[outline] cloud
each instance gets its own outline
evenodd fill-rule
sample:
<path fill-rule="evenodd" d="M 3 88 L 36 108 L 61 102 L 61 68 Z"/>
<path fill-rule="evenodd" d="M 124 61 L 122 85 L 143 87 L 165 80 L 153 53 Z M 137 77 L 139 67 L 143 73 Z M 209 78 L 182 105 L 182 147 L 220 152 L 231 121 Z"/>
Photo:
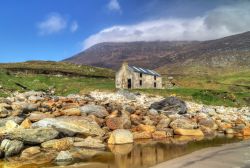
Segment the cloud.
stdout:
<path fill-rule="evenodd" d="M 57 13 L 53 13 L 51 14 L 44 20 L 39 23 L 38 24 L 39 34 L 42 35 L 47 35 L 57 33 L 63 30 L 67 27 L 67 20 L 59 14 Z"/>
<path fill-rule="evenodd" d="M 110 0 L 108 4 L 108 9 L 112 11 L 117 11 L 121 12 L 121 8 L 119 3 L 118 0 Z"/>
<path fill-rule="evenodd" d="M 250 3 L 242 3 L 232 6 L 222 6 L 207 12 L 204 16 L 197 16 L 193 18 L 164 18 L 153 20 L 145 21 L 131 25 L 115 25 L 111 27 L 104 29 L 97 33 L 92 35 L 86 39 L 83 43 L 85 49 L 95 44 L 102 42 L 119 42 L 142 41 L 163 41 L 186 40 L 209 40 L 224 37 L 230 35 L 239 33 L 249 31 L 250 27 Z"/>
<path fill-rule="evenodd" d="M 78 27 L 78 23 L 75 21 L 73 21 L 70 27 L 70 31 L 73 32 L 77 31 L 79 26 Z"/>

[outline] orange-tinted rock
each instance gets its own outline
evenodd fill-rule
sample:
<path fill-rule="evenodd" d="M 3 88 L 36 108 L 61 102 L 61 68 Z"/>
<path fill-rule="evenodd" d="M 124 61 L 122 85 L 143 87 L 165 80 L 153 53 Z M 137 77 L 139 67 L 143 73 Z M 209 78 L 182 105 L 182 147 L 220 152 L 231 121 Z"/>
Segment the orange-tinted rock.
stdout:
<path fill-rule="evenodd" d="M 41 120 L 45 118 L 53 118 L 54 116 L 52 114 L 39 112 L 33 112 L 33 114 L 32 112 L 28 118 L 31 122 L 36 122 Z"/>
<path fill-rule="evenodd" d="M 250 136 L 250 127 L 246 127 L 248 128 L 244 128 L 242 132 L 243 136 Z"/>
<path fill-rule="evenodd" d="M 199 129 L 186 129 L 176 128 L 178 129 L 174 129 L 174 133 L 178 135 L 191 136 L 204 136 L 203 132 Z"/>
<path fill-rule="evenodd" d="M 27 158 L 32 157 L 32 156 L 41 152 L 40 149 L 40 147 L 38 146 L 33 146 L 35 147 L 31 147 L 24 149 L 26 150 L 23 150 L 20 157 L 23 158 Z"/>
<path fill-rule="evenodd" d="M 106 120 L 106 124 L 108 128 L 112 130 L 119 129 L 123 128 L 123 122 L 121 118 L 119 117 L 112 117 L 114 118 L 109 118 Z"/>
<path fill-rule="evenodd" d="M 31 127 L 32 123 L 27 117 L 21 124 L 20 127 L 21 125 L 21 127 L 26 129 Z"/>
<path fill-rule="evenodd" d="M 60 112 L 64 115 L 69 116 L 80 116 L 81 114 L 80 109 L 78 108 L 70 108 L 68 109 L 63 110 Z"/>
<path fill-rule="evenodd" d="M 143 131 L 147 132 L 152 133 L 156 131 L 156 127 L 154 126 L 139 124 L 141 125 L 137 126 L 138 131 Z"/>
<path fill-rule="evenodd" d="M 154 139 L 163 139 L 167 137 L 166 132 L 164 131 L 156 131 L 152 133 L 153 140 Z"/>
<path fill-rule="evenodd" d="M 64 138 L 60 139 L 56 139 L 45 142 L 40 145 L 44 148 L 52 148 L 58 150 L 58 151 L 67 150 L 72 146 L 74 142 L 72 138 Z"/>
<path fill-rule="evenodd" d="M 148 139 L 152 138 L 152 134 L 148 132 L 144 131 L 145 132 L 133 132 L 132 135 L 133 133 L 133 138 L 136 139 Z"/>

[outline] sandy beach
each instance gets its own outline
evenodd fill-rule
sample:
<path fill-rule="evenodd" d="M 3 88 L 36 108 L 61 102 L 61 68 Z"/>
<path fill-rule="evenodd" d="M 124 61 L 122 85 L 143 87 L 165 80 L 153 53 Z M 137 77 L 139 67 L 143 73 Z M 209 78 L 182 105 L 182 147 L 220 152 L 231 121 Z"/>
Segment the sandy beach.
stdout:
<path fill-rule="evenodd" d="M 220 168 L 249 168 L 250 166 L 250 140 L 245 140 L 247 141 L 243 141 L 236 143 L 223 145 L 223 146 L 207 148 L 202 150 L 197 151 L 187 155 L 159 164 L 153 167 L 154 168 L 163 168 L 167 167 L 176 168 L 209 168 L 213 167 L 215 168 L 219 167 Z"/>

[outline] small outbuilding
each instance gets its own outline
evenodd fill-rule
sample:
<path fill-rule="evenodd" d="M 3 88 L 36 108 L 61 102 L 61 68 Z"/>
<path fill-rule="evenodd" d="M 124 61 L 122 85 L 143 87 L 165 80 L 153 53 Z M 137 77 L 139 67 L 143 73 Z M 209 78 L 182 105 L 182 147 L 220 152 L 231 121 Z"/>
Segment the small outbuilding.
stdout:
<path fill-rule="evenodd" d="M 126 63 L 123 63 L 121 67 L 116 73 L 116 88 L 123 89 L 154 89 L 162 89 L 162 79 L 161 75 L 153 70 L 151 70 L 135 66 L 131 66 L 129 65 L 125 62 Z"/>

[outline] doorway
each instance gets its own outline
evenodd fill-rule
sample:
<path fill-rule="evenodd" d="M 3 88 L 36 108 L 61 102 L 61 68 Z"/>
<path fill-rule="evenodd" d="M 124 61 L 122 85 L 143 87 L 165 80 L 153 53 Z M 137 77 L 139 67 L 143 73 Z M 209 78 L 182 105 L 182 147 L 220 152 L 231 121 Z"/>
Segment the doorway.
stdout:
<path fill-rule="evenodd" d="M 128 89 L 131 89 L 131 79 L 128 79 Z"/>

